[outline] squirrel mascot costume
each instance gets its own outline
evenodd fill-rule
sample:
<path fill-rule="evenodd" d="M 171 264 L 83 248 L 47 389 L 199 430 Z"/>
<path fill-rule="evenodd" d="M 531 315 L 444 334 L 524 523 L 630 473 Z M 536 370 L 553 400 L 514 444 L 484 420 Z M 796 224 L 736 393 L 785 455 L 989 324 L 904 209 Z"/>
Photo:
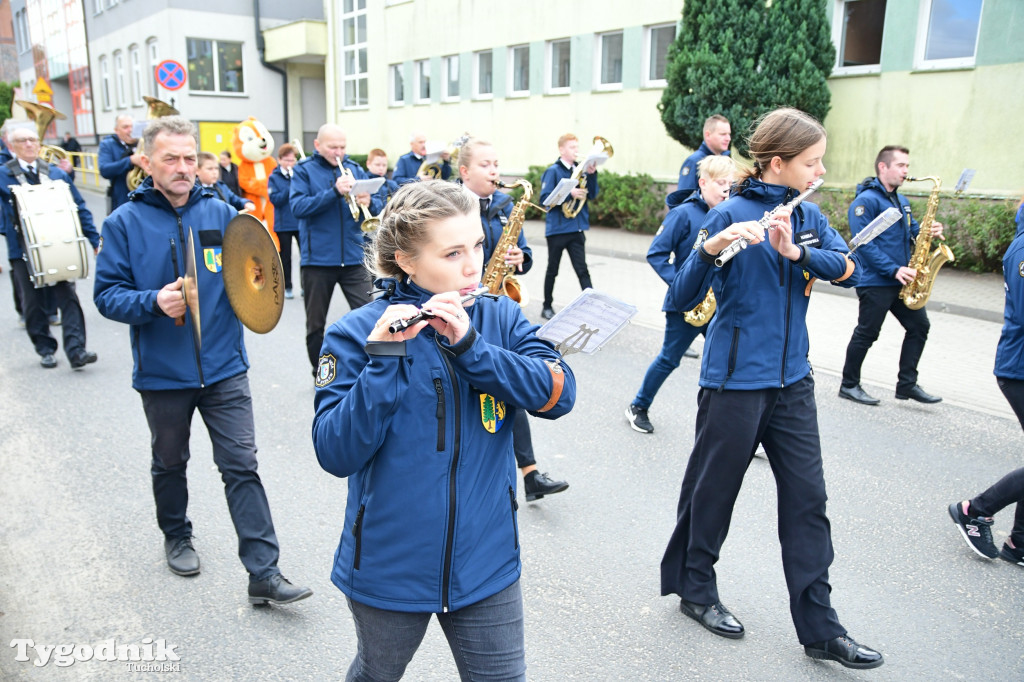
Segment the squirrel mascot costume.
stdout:
<path fill-rule="evenodd" d="M 275 147 L 273 138 L 265 125 L 251 116 L 234 128 L 232 144 L 235 153 L 239 159 L 238 170 L 238 182 L 243 198 L 256 205 L 251 214 L 263 221 L 279 250 L 280 244 L 273 226 L 273 206 L 269 200 L 268 182 L 271 173 L 277 165 L 273 156 Z"/>

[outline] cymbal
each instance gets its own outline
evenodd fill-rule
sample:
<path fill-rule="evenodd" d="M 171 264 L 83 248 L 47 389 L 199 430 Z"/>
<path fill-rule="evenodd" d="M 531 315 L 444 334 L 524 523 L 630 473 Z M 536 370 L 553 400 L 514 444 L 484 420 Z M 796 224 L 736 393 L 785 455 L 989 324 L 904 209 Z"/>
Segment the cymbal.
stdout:
<path fill-rule="evenodd" d="M 226 294 L 236 315 L 245 326 L 256 333 L 267 333 L 276 326 L 282 314 L 284 303 L 284 291 L 283 268 L 279 254 L 270 233 L 260 220 L 249 214 L 240 214 L 231 220 L 225 230 L 222 248 L 222 273 Z"/>
<path fill-rule="evenodd" d="M 197 272 L 193 233 L 190 226 L 188 238 L 188 247 L 185 254 L 186 265 L 183 286 L 183 292 L 188 311 L 192 321 L 192 332 L 197 351 L 201 351 L 201 324 Z"/>

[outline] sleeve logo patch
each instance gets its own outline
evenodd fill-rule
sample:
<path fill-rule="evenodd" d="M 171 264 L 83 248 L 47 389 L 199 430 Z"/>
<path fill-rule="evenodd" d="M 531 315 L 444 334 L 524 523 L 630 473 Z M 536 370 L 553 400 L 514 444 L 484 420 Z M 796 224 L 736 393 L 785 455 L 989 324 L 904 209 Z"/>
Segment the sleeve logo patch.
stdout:
<path fill-rule="evenodd" d="M 698 233 L 693 246 L 692 249 L 695 250 L 699 249 L 703 243 L 707 240 L 708 236 L 708 229 L 701 229 Z"/>
<path fill-rule="evenodd" d="M 320 357 L 315 379 L 315 387 L 322 388 L 330 384 L 336 378 L 336 358 L 331 354 L 327 354 Z"/>
<path fill-rule="evenodd" d="M 219 273 L 222 268 L 222 251 L 221 247 L 215 247 L 213 248 L 204 248 L 203 253 L 204 259 L 204 263 L 208 271 L 212 273 Z"/>
<path fill-rule="evenodd" d="M 689 175 L 691 170 L 689 166 L 684 166 L 682 170 L 681 175 L 685 176 Z"/>
<path fill-rule="evenodd" d="M 865 212 L 865 208 L 863 205 L 859 205 L 854 208 L 854 215 L 858 217 L 863 216 Z"/>
<path fill-rule="evenodd" d="M 1022 278 L 1024 278 L 1024 261 L 1023 261 L 1019 264 L 1018 269 L 1019 273 Z"/>

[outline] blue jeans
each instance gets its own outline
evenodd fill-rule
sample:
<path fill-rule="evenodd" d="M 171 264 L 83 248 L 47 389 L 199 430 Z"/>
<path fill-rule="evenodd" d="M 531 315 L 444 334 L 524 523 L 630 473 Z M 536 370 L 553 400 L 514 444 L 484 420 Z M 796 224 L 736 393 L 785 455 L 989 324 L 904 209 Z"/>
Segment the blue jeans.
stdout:
<path fill-rule="evenodd" d="M 521 588 L 518 581 L 507 588 L 474 604 L 455 611 L 435 614 L 449 643 L 462 680 L 525 681 L 524 623 Z M 358 637 L 358 652 L 346 675 L 347 682 L 388 682 L 401 679 L 407 666 L 423 639 L 432 614 L 391 611 L 374 608 L 347 598 Z"/>
<path fill-rule="evenodd" d="M 651 364 L 646 373 L 642 384 L 632 404 L 645 409 L 649 408 L 656 394 L 673 370 L 677 368 L 683 355 L 698 334 L 705 334 L 707 326 L 695 327 L 686 322 L 683 313 L 673 312 L 665 312 L 666 322 L 664 340 L 660 353 Z"/>

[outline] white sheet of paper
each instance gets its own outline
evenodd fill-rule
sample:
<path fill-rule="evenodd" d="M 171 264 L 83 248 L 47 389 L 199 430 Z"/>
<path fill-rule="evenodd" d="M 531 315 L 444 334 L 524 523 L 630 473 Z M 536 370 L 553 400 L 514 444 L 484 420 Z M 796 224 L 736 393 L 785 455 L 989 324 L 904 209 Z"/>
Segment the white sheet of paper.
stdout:
<path fill-rule="evenodd" d="M 609 158 L 608 154 L 602 151 L 597 152 L 591 152 L 583 163 L 585 169 L 589 167 L 593 163 L 596 167 L 604 164 Z"/>
<path fill-rule="evenodd" d="M 378 191 L 384 183 L 385 179 L 383 176 L 371 179 L 357 180 L 350 191 L 353 196 L 364 193 L 372 194 Z"/>
<path fill-rule="evenodd" d="M 638 311 L 636 307 L 590 288 L 589 287 L 537 331 L 537 336 L 558 345 L 566 341 L 566 345 L 586 354 L 594 353 L 619 332 Z M 584 339 L 585 345 L 579 346 Z"/>
<path fill-rule="evenodd" d="M 975 175 L 976 171 L 975 169 L 965 168 L 962 172 L 955 186 L 954 191 L 958 193 L 966 191 L 967 188 Z"/>
<path fill-rule="evenodd" d="M 561 204 L 569 195 L 572 189 L 578 186 L 578 181 L 571 178 L 563 178 L 543 203 L 546 206 L 555 206 Z"/>

